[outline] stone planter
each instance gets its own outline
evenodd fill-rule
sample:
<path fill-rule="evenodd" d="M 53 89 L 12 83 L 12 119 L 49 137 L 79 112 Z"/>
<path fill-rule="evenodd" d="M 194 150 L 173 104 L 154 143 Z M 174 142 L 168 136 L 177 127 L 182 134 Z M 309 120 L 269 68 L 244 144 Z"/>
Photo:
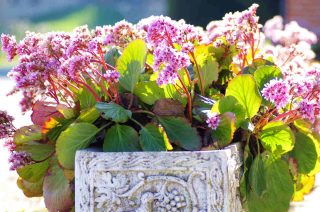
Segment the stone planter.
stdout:
<path fill-rule="evenodd" d="M 241 207 L 239 195 L 239 183 L 242 160 L 239 143 L 222 150 L 191 152 L 153 152 L 111 153 L 96 152 L 88 150 L 77 151 L 75 165 L 75 199 L 76 203 L 75 207 L 77 212 L 82 212 L 105 211 L 116 212 L 133 211 L 138 212 L 159 211 L 204 211 L 202 212 L 217 211 L 236 212 L 241 211 Z"/>

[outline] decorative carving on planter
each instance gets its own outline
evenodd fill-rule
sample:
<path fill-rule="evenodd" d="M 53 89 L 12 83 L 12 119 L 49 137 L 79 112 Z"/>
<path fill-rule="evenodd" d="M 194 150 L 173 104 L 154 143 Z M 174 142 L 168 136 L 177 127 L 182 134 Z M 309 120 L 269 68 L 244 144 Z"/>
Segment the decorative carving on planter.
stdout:
<path fill-rule="evenodd" d="M 239 170 L 241 163 L 237 148 L 227 150 L 196 152 L 145 152 L 123 153 L 111 153 L 91 152 L 86 150 L 78 151 L 76 157 L 76 211 L 136 212 L 144 212 L 151 211 L 160 212 L 179 211 L 183 212 L 208 211 L 234 211 L 241 209 L 237 192 L 239 184 Z"/>

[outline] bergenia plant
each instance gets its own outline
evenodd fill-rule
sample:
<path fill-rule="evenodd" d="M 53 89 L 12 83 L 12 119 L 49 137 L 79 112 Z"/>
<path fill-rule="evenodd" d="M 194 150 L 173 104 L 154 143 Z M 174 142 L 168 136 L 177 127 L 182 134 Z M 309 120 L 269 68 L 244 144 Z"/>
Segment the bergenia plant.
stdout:
<path fill-rule="evenodd" d="M 12 118 L 1 112 L 1 138 L 6 138 L 6 145 L 12 153 L 10 162 L 19 175 L 18 185 L 27 197 L 42 196 L 49 211 L 67 211 L 73 209 L 74 175 L 74 158 L 77 150 L 95 146 L 106 152 L 211 150 L 223 148 L 233 142 L 242 142 L 244 152 L 244 169 L 241 181 L 241 195 L 244 208 L 250 211 L 287 211 L 291 200 L 300 200 L 312 188 L 315 174 L 320 171 L 320 114 L 320 70 L 312 60 L 314 56 L 310 46 L 317 41 L 315 35 L 295 23 L 290 23 L 284 26 L 280 17 L 268 21 L 263 30 L 256 15 L 258 5 L 254 4 L 246 11 L 226 14 L 223 20 L 209 23 L 207 30 L 161 16 L 152 16 L 134 25 L 123 20 L 113 26 L 102 26 L 90 31 L 87 26 L 80 27 L 71 32 L 51 32 L 43 34 L 28 32 L 23 40 L 17 42 L 14 36 L 2 35 L 2 48 L 10 61 L 18 55 L 20 63 L 8 74 L 17 83 L 12 93 L 20 92 L 24 95 L 20 103 L 23 112 L 32 110 L 31 118 L 33 125 L 15 129 L 12 125 Z"/>

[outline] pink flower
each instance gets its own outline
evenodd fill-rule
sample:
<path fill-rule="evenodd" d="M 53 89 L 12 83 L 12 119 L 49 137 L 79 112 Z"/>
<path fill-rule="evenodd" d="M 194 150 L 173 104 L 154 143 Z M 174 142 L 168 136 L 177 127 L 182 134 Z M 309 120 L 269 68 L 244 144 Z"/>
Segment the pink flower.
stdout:
<path fill-rule="evenodd" d="M 25 152 L 19 152 L 13 151 L 15 152 L 12 152 L 8 160 L 10 164 L 11 162 L 10 170 L 12 171 L 22 167 L 29 164 L 32 164 L 33 162 L 29 153 Z"/>
<path fill-rule="evenodd" d="M 7 138 L 4 143 L 3 146 L 9 150 L 11 152 L 12 152 L 16 149 L 16 145 L 13 140 L 12 138 Z"/>
<path fill-rule="evenodd" d="M 302 118 L 310 120 L 312 123 L 314 122 L 316 118 L 315 114 L 315 110 L 317 105 L 311 102 L 305 101 L 307 100 L 303 100 L 299 103 L 298 110 L 298 111 L 300 115 Z"/>
<path fill-rule="evenodd" d="M 208 116 L 208 120 L 207 118 L 206 122 L 211 129 L 216 130 L 220 123 L 220 119 L 221 121 L 219 114 L 210 111 L 207 115 Z"/>
<path fill-rule="evenodd" d="M 120 73 L 118 71 L 114 70 L 107 70 L 105 74 L 103 75 L 108 83 L 117 83 L 119 81 L 120 77 Z"/>
<path fill-rule="evenodd" d="M 16 40 L 14 36 L 4 35 L 6 34 L 1 34 L 1 37 L 2 49 L 7 55 L 7 57 L 8 61 L 12 61 L 12 60 L 17 54 L 17 44 Z"/>
<path fill-rule="evenodd" d="M 157 81 L 158 86 L 170 84 L 175 84 L 178 78 L 178 74 L 176 70 L 170 65 L 168 65 L 160 72 Z"/>
<path fill-rule="evenodd" d="M 15 131 L 15 129 L 12 123 L 14 119 L 13 117 L 7 114 L 7 112 L 3 111 L 0 110 L 0 139 L 11 137 Z"/>
<path fill-rule="evenodd" d="M 289 86 L 286 82 L 281 79 L 273 79 L 268 83 L 266 84 L 262 91 L 262 94 L 265 99 L 275 104 L 276 108 L 278 109 L 282 108 L 286 106 L 290 98 L 289 91 Z"/>

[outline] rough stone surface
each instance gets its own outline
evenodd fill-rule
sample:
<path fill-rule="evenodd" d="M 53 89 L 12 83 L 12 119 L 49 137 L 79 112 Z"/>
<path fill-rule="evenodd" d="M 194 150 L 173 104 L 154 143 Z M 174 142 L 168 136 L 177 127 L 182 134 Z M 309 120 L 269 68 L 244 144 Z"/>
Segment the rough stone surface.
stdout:
<path fill-rule="evenodd" d="M 239 153 L 239 146 L 234 145 L 227 149 L 215 151 L 189 152 L 144 152 L 122 153 L 109 153 L 95 152 L 86 150 L 78 151 L 76 155 L 75 178 L 75 187 L 76 211 L 103 211 L 122 212 L 129 211 L 142 212 L 153 211 L 157 212 L 166 211 L 201 211 L 205 212 L 216 211 L 241 211 L 238 188 L 240 175 L 241 157 Z"/>

